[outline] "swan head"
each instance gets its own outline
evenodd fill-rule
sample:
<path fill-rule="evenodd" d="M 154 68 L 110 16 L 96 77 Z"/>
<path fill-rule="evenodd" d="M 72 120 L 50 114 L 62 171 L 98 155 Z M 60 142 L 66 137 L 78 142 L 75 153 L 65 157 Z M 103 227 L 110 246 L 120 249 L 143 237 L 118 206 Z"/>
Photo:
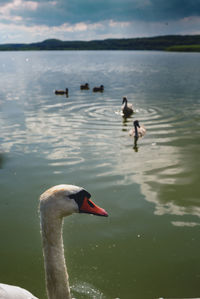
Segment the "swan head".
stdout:
<path fill-rule="evenodd" d="M 100 216 L 108 216 L 107 212 L 103 209 L 99 207 L 92 202 L 90 193 L 85 190 L 84 188 L 72 185 L 57 185 L 45 191 L 40 197 L 40 210 L 41 214 L 45 214 L 49 216 L 52 215 L 56 217 L 64 217 L 72 214 L 73 213 L 85 213 L 92 214 Z"/>
<path fill-rule="evenodd" d="M 139 127 L 140 129 L 140 125 L 138 120 L 135 120 L 133 123 L 134 127 Z"/>
<path fill-rule="evenodd" d="M 127 98 L 125 97 L 123 97 L 122 105 L 125 103 L 127 103 Z"/>

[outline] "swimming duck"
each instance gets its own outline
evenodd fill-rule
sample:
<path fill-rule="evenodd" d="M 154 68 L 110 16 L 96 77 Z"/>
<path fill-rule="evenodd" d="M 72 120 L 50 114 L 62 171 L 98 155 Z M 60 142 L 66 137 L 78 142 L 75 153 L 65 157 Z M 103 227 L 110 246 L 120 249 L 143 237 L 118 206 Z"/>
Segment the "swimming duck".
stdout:
<path fill-rule="evenodd" d="M 89 90 L 90 88 L 89 89 L 89 85 L 90 84 L 86 83 L 85 84 L 80 86 L 80 89 L 83 90 Z"/>
<path fill-rule="evenodd" d="M 95 87 L 93 88 L 93 92 L 103 92 L 104 90 L 104 86 L 102 85 L 98 86 L 100 87 Z"/>
<path fill-rule="evenodd" d="M 146 131 L 147 130 L 143 127 L 145 126 L 140 126 L 139 122 L 140 121 L 136 120 L 133 122 L 134 128 L 130 129 L 129 134 L 129 135 L 133 137 L 134 136 L 136 138 L 143 137 L 145 135 Z"/>
<path fill-rule="evenodd" d="M 64 89 L 66 90 L 55 90 L 55 94 L 58 95 L 62 95 L 66 94 L 67 97 L 68 95 L 68 88 Z"/>
<path fill-rule="evenodd" d="M 122 106 L 122 112 L 125 117 L 129 117 L 134 112 L 132 104 L 128 103 L 128 101 L 126 97 L 123 97 Z"/>

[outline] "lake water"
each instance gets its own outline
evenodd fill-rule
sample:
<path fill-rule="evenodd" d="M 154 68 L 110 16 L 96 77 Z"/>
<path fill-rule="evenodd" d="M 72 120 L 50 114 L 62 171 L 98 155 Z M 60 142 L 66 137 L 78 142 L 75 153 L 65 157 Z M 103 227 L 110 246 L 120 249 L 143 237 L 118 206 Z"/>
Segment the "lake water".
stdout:
<path fill-rule="evenodd" d="M 92 195 L 94 201 L 108 211 L 110 217 L 104 218 L 86 215 L 74 215 L 65 219 L 64 230 L 65 252 L 73 297 L 77 299 L 87 298 L 106 299 L 194 298 L 200 296 L 200 190 L 199 186 L 200 104 L 200 63 L 199 54 L 154 52 L 90 51 L 59 51 L 55 52 L 0 52 L 0 131 L 0 282 L 17 285 L 29 290 L 41 299 L 46 299 L 38 209 L 38 196 L 51 186 L 63 183 L 73 184 L 85 187 Z M 148 129 L 144 138 L 138 140 L 137 149 L 128 133 L 135 118 Z M 135 113 L 125 121 L 120 112 L 123 95 L 128 97 L 129 102 L 134 105 Z M 69 88 L 69 97 L 55 95 L 53 90 Z M 93 93 L 91 88 L 103 84 L 105 89 L 104 93 Z M 91 90 L 81 91 L 79 86 L 86 82 L 90 84 Z"/>

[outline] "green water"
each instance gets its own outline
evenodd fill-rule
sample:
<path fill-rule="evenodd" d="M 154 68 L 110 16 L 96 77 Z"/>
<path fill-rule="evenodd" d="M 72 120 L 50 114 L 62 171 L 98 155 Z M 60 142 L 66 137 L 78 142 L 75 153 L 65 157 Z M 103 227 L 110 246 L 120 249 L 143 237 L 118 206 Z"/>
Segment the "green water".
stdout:
<path fill-rule="evenodd" d="M 200 93 L 200 63 L 199 54 L 121 51 L 56 52 L 10 52 L 0 53 L 0 125 L 1 129 L 0 146 L 0 282 L 17 285 L 26 288 L 41 299 L 46 299 L 38 209 L 38 198 L 41 193 L 51 186 L 63 183 L 73 184 L 85 187 L 92 195 L 92 199 L 109 212 L 109 218 L 104 218 L 87 215 L 74 215 L 65 219 L 64 232 L 65 252 L 73 297 L 77 299 L 87 298 L 108 299 L 192 298 L 200 297 L 200 193 L 199 189 Z M 139 139 L 136 150 L 128 133 L 135 118 L 148 129 L 145 138 Z M 122 96 L 126 96 L 134 106 L 135 112 L 129 119 L 124 120 L 120 112 Z M 87 91 L 80 91 L 79 86 L 87 81 L 92 87 L 103 84 L 105 89 L 104 93 L 93 93 L 91 89 Z M 69 88 L 69 97 L 55 95 L 53 90 Z"/>

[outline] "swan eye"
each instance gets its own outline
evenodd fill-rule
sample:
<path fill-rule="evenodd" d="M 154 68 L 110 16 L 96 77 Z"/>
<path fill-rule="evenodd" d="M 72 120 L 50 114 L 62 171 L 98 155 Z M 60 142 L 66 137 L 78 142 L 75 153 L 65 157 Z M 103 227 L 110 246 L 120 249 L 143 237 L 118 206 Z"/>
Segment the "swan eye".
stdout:
<path fill-rule="evenodd" d="M 69 198 L 71 198 L 75 200 L 79 207 L 79 209 L 80 209 L 82 205 L 85 198 L 85 196 L 88 200 L 91 196 L 92 195 L 85 190 L 83 189 L 78 192 L 70 195 Z"/>

